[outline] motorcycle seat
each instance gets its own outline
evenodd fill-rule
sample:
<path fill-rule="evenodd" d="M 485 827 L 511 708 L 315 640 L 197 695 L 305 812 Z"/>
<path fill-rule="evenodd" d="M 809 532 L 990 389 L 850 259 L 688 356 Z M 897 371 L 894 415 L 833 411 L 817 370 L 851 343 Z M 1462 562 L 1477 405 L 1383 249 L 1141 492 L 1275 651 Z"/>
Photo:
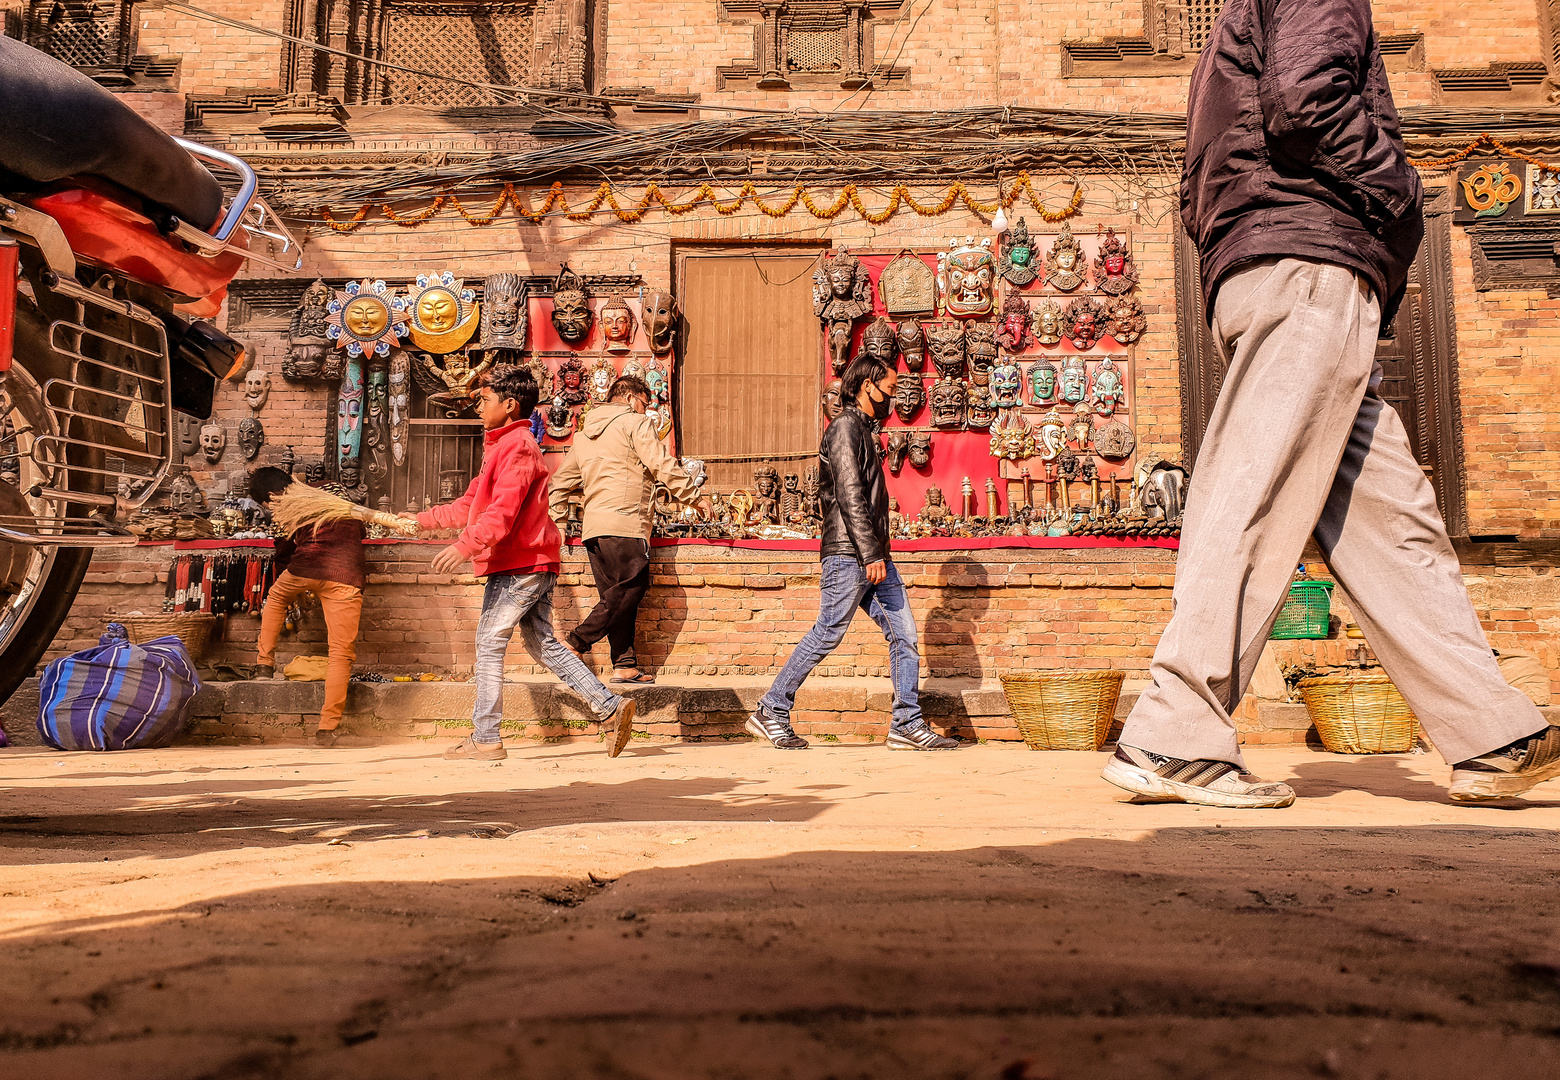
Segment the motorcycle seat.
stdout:
<path fill-rule="evenodd" d="M 165 133 L 158 129 L 98 84 L 63 63 L 14 39 L 0 37 L 0 170 L 36 184 L 50 183 L 79 175 L 101 178 L 203 230 L 213 228 L 222 213 L 223 191 L 213 176 Z"/>

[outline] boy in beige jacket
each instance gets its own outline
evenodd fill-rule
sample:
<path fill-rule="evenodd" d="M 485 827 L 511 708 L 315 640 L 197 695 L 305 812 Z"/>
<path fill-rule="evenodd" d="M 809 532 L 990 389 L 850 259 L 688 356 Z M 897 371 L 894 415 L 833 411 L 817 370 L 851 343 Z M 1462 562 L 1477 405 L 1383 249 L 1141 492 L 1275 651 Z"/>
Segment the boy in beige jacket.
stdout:
<path fill-rule="evenodd" d="M 634 644 L 638 608 L 649 585 L 649 543 L 653 521 L 652 501 L 655 481 L 662 483 L 679 502 L 698 500 L 698 486 L 657 437 L 653 423 L 645 414 L 652 396 L 648 387 L 638 376 L 622 376 L 612 384 L 607 403 L 591 410 L 583 419 L 569 452 L 549 485 L 549 510 L 556 521 L 563 522 L 571 495 L 583 491 L 583 537 L 600 600 L 589 616 L 563 639 L 570 648 L 583 655 L 604 636 L 609 640 L 616 684 L 648 684 L 655 679 L 638 667 Z"/>

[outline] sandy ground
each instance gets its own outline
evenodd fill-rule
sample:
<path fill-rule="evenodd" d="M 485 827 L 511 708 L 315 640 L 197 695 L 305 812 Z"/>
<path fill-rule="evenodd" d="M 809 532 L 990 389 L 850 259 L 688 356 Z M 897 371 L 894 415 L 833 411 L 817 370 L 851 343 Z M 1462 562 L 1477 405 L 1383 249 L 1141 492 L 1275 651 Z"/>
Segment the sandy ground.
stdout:
<path fill-rule="evenodd" d="M 436 747 L 187 749 L 94 756 L 24 750 L 0 752 L 0 948 L 3 952 L 0 1076 L 151 1078 L 768 1078 L 969 1077 L 995 1080 L 1176 1077 L 1547 1078 L 1560 1077 L 1560 783 L 1501 806 L 1466 808 L 1447 803 L 1436 757 L 1346 758 L 1288 749 L 1251 752 L 1252 768 L 1296 785 L 1302 803 L 1286 811 L 1223 811 L 1136 804 L 1096 779 L 1101 757 L 990 745 L 930 756 L 842 746 L 789 754 L 753 746 L 639 746 L 610 761 L 596 744 L 520 749 L 502 763 L 443 762 Z"/>

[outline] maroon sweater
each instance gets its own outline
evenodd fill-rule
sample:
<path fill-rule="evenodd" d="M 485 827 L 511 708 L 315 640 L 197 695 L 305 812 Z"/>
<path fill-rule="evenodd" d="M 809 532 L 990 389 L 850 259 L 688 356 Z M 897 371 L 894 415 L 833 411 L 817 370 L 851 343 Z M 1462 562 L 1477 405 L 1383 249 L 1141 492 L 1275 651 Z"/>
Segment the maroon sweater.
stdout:
<path fill-rule="evenodd" d="M 275 541 L 275 565 L 296 577 L 327 580 L 359 588 L 363 587 L 365 579 L 364 530 L 363 524 L 350 518 L 301 529 L 288 538 Z"/>

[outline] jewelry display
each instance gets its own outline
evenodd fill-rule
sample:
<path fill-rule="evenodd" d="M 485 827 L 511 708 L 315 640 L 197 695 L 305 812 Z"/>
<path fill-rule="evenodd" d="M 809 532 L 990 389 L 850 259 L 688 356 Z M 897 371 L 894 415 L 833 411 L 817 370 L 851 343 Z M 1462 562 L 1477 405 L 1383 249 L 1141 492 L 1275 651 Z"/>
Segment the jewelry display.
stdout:
<path fill-rule="evenodd" d="M 1015 286 L 1027 286 L 1038 277 L 1034 264 L 1036 255 L 1025 219 L 1021 217 L 1011 229 L 1001 248 L 998 266 L 1000 276 Z"/>
<path fill-rule="evenodd" d="M 849 358 L 852 330 L 855 322 L 871 313 L 870 282 L 866 267 L 856 258 L 841 250 L 836 256 L 823 258 L 813 275 L 813 295 L 814 311 L 823 326 L 827 337 L 833 371 L 836 375 L 841 374 Z"/>
<path fill-rule="evenodd" d="M 1069 222 L 1064 221 L 1056 240 L 1046 256 L 1046 274 L 1045 283 L 1063 292 L 1074 291 L 1086 282 L 1085 255 L 1081 246 L 1073 236 Z"/>
<path fill-rule="evenodd" d="M 951 241 L 947 252 L 939 254 L 937 280 L 942 313 L 957 318 L 976 318 L 988 315 L 993 311 L 995 266 L 990 237 L 984 238 L 977 243 L 974 236 L 967 236 L 961 241 Z"/>
<path fill-rule="evenodd" d="M 892 317 L 933 314 L 936 309 L 936 274 L 921 258 L 907 251 L 901 251 L 880 273 L 878 285 L 884 308 Z"/>
<path fill-rule="evenodd" d="M 1107 228 L 1094 263 L 1096 292 L 1117 297 L 1130 292 L 1139 284 L 1140 274 L 1125 243 L 1117 237 L 1112 228 Z"/>

